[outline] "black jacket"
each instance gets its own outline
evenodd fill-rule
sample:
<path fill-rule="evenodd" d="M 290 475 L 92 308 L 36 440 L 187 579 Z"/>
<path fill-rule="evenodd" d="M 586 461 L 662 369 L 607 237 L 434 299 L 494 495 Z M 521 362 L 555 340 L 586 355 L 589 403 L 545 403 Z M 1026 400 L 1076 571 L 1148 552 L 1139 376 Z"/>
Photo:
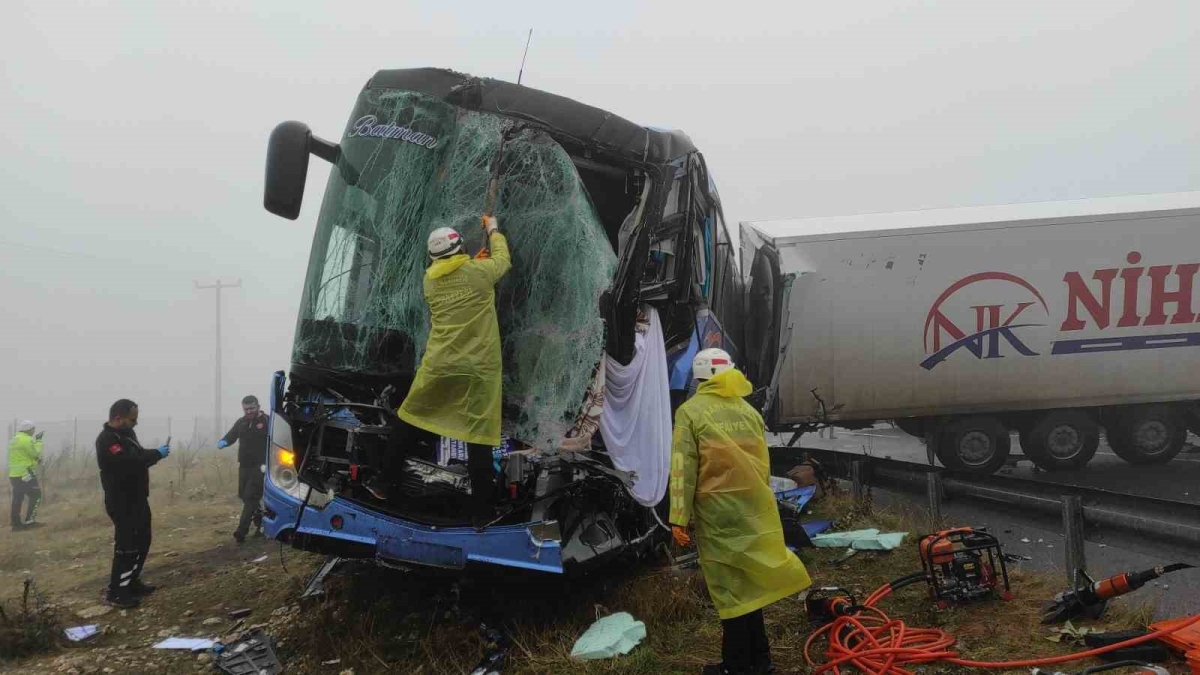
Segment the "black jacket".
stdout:
<path fill-rule="evenodd" d="M 238 419 L 223 439 L 229 444 L 239 441 L 238 459 L 240 465 L 252 465 L 256 467 L 266 463 L 268 438 L 268 417 L 265 412 L 260 411 L 258 415 L 252 419 L 244 417 Z"/>
<path fill-rule="evenodd" d="M 96 440 L 96 455 L 106 500 L 126 500 L 149 497 L 149 467 L 157 463 L 161 458 L 157 450 L 142 448 L 133 430 L 123 429 L 114 429 L 106 423 Z"/>

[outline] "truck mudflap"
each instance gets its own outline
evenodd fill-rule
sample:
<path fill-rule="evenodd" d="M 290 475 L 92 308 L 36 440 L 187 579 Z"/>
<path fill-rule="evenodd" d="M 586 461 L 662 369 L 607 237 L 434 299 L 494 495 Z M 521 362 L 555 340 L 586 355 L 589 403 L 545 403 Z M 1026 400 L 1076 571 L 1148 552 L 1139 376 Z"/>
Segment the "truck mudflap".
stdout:
<path fill-rule="evenodd" d="M 469 527 L 434 527 L 406 521 L 361 507 L 347 500 L 337 498 L 320 510 L 306 506 L 304 516 L 296 527 L 300 504 L 289 496 L 283 494 L 268 481 L 264 495 L 264 533 L 272 539 L 288 540 L 297 548 L 336 554 L 345 557 L 373 557 L 383 563 L 404 564 L 451 569 L 463 569 L 470 563 L 483 563 L 558 574 L 563 572 L 561 542 L 557 539 L 558 527 L 553 521 L 491 527 L 479 532 Z"/>

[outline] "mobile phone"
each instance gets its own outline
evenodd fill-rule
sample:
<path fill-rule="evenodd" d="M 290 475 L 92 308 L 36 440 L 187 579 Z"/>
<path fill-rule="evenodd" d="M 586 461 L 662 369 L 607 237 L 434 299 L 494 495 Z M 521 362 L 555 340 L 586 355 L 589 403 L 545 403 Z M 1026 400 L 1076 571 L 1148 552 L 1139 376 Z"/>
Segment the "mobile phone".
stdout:
<path fill-rule="evenodd" d="M 171 436 L 169 436 L 167 437 L 165 445 L 167 445 L 169 447 L 171 440 Z"/>

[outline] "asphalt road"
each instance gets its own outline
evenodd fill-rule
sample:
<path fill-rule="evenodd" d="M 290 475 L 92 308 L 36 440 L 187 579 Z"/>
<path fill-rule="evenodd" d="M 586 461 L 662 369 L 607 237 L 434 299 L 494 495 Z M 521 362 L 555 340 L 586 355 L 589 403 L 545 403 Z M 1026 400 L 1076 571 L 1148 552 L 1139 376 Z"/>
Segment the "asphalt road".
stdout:
<path fill-rule="evenodd" d="M 1097 488 L 1138 496 L 1149 496 L 1200 504 L 1200 440 L 1192 435 L 1190 445 L 1170 463 L 1158 466 L 1133 466 L 1117 457 L 1102 438 L 1098 453 L 1089 464 L 1080 470 L 1048 473 L 1035 468 L 1031 462 L 1022 458 L 1016 467 L 1004 467 L 999 473 L 1051 483 Z M 834 430 L 834 438 L 828 438 L 829 432 L 804 434 L 798 445 L 808 447 L 887 458 L 924 464 L 928 461 L 926 449 L 922 441 L 886 424 L 881 424 L 874 428 L 856 431 Z M 1021 452 L 1018 438 L 1015 433 L 1012 437 L 1013 456 Z M 768 437 L 772 445 L 783 445 L 787 439 L 782 437 Z"/>

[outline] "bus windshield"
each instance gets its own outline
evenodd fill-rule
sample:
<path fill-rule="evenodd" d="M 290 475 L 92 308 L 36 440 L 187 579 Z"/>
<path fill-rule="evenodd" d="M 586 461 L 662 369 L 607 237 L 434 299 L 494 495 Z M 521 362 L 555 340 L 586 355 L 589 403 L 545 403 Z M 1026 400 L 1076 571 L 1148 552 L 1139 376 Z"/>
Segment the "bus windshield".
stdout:
<path fill-rule="evenodd" d="M 504 354 L 504 391 L 506 434 L 532 444 L 549 445 L 572 421 L 603 351 L 604 329 L 598 310 L 599 297 L 611 284 L 617 259 L 569 155 L 545 133 L 531 128 L 512 130 L 502 117 L 466 110 L 421 93 L 369 88 L 361 94 L 341 141 L 342 157 L 330 176 L 315 232 L 293 352 L 293 363 L 352 373 L 404 376 L 415 371 L 430 326 L 422 291 L 428 233 L 441 226 L 458 229 L 473 254 L 484 242 L 479 220 L 503 130 L 510 130 L 504 153 L 496 214 L 513 250 L 513 268 L 496 289 Z"/>

